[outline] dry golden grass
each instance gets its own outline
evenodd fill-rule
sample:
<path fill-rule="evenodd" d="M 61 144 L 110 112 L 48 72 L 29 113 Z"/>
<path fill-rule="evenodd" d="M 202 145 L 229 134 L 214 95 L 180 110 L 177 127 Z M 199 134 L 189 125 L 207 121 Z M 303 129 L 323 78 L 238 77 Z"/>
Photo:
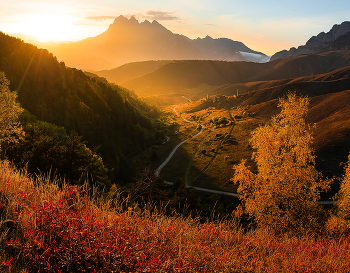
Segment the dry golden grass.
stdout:
<path fill-rule="evenodd" d="M 8 230 L 1 236 L 0 268 L 1 272 L 145 272 L 347 272 L 350 265 L 349 253 L 350 239 L 344 236 L 337 239 L 316 239 L 306 236 L 302 238 L 287 234 L 281 237 L 275 237 L 271 232 L 262 229 L 244 232 L 233 222 L 217 222 L 201 224 L 194 219 L 177 216 L 167 217 L 158 212 L 123 210 L 120 202 L 107 202 L 100 198 L 93 198 L 83 189 L 66 185 L 60 187 L 58 181 L 50 181 L 44 177 L 39 177 L 35 180 L 31 179 L 23 172 L 16 170 L 3 160 L 0 164 L 0 184 L 2 213 L 1 232 Z M 13 221 L 13 225 L 5 224 Z M 64 224 L 57 225 L 64 220 Z"/>

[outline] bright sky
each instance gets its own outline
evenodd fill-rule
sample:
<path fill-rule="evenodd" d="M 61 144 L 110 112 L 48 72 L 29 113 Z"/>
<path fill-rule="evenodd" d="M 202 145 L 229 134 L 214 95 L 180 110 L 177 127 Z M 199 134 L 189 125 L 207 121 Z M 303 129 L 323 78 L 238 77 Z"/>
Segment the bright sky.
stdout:
<path fill-rule="evenodd" d="M 339 24 L 344 21 L 350 21 L 350 0 L 283 0 L 266 0 L 262 1 L 250 0 L 127 0 L 0 0 L 0 31 L 10 34 L 20 34 L 22 39 L 32 39 L 40 41 L 73 41 L 95 36 L 105 31 L 112 22 L 114 18 L 123 15 L 129 17 L 133 15 L 141 22 L 147 19 L 151 21 L 156 20 L 174 33 L 182 34 L 191 38 L 204 37 L 208 35 L 214 38 L 225 37 L 242 42 L 252 49 L 271 55 L 277 51 L 304 44 L 312 36 L 322 31 L 328 32 L 334 24 Z"/>

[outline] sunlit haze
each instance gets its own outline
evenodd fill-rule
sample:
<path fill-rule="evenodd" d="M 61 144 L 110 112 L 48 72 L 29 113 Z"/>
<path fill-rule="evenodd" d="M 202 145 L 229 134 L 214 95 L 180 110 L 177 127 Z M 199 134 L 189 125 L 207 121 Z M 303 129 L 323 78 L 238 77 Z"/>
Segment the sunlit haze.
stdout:
<path fill-rule="evenodd" d="M 278 1 L 270 0 L 264 1 L 200 0 L 188 0 L 166 1 L 152 0 L 148 1 L 134 0 L 129 1 L 113 0 L 102 0 L 98 1 L 86 0 L 55 1 L 31 0 L 0 1 L 0 31 L 26 39 L 30 39 L 43 42 L 50 41 L 75 41 L 94 36 L 104 32 L 113 21 L 113 18 L 123 15 L 129 17 L 133 15 L 141 22 L 147 19 L 151 21 L 156 20 L 174 33 L 182 34 L 191 38 L 204 37 L 208 35 L 214 38 L 226 37 L 237 41 L 241 41 L 249 47 L 270 55 L 280 50 L 303 44 L 312 36 L 322 31 L 328 32 L 333 25 L 349 20 L 350 8 L 350 1 L 331 1 Z"/>

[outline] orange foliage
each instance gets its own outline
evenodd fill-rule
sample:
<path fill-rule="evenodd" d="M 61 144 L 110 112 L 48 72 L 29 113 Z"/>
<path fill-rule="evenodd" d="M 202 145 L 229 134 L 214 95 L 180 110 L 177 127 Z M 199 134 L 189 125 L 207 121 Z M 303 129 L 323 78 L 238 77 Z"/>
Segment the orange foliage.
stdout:
<path fill-rule="evenodd" d="M 340 185 L 340 189 L 336 197 L 334 206 L 336 214 L 331 216 L 326 225 L 327 231 L 334 235 L 345 234 L 350 234 L 350 154 L 349 154 L 347 163 L 344 168 L 345 172 L 344 176 L 342 178 Z"/>
<path fill-rule="evenodd" d="M 320 192 L 329 188 L 330 181 L 321 181 L 321 175 L 315 170 L 315 156 L 311 148 L 312 138 L 310 127 L 305 122 L 309 100 L 304 97 L 298 97 L 294 94 L 289 94 L 286 98 L 280 99 L 279 105 L 282 109 L 281 113 L 271 119 L 270 123 L 255 130 L 252 134 L 251 144 L 256 150 L 253 157 L 257 164 L 258 170 L 257 174 L 251 172 L 245 165 L 245 161 L 234 167 L 235 171 L 234 182 L 239 183 L 238 192 L 241 196 L 246 212 L 256 220 L 259 226 L 267 226 L 277 231 L 291 230 L 296 231 L 314 230 L 321 227 L 323 211 L 317 203 L 320 197 Z"/>

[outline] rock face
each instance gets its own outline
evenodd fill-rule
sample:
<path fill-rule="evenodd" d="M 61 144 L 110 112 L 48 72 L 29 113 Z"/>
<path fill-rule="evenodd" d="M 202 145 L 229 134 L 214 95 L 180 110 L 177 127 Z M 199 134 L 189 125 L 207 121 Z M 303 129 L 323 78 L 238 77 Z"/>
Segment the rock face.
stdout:
<path fill-rule="evenodd" d="M 347 33 L 339 37 L 334 41 L 329 44 L 325 50 L 327 51 L 334 50 L 346 50 L 350 49 L 350 32 Z"/>
<path fill-rule="evenodd" d="M 317 35 L 312 37 L 307 41 L 305 45 L 300 46 L 297 48 L 293 47 L 288 50 L 284 50 L 276 53 L 271 57 L 271 61 L 282 58 L 287 58 L 305 54 L 314 54 L 324 50 L 334 41 L 346 33 L 350 32 L 350 21 L 346 21 L 338 25 L 334 25 L 330 31 L 326 33 L 322 32 Z"/>

